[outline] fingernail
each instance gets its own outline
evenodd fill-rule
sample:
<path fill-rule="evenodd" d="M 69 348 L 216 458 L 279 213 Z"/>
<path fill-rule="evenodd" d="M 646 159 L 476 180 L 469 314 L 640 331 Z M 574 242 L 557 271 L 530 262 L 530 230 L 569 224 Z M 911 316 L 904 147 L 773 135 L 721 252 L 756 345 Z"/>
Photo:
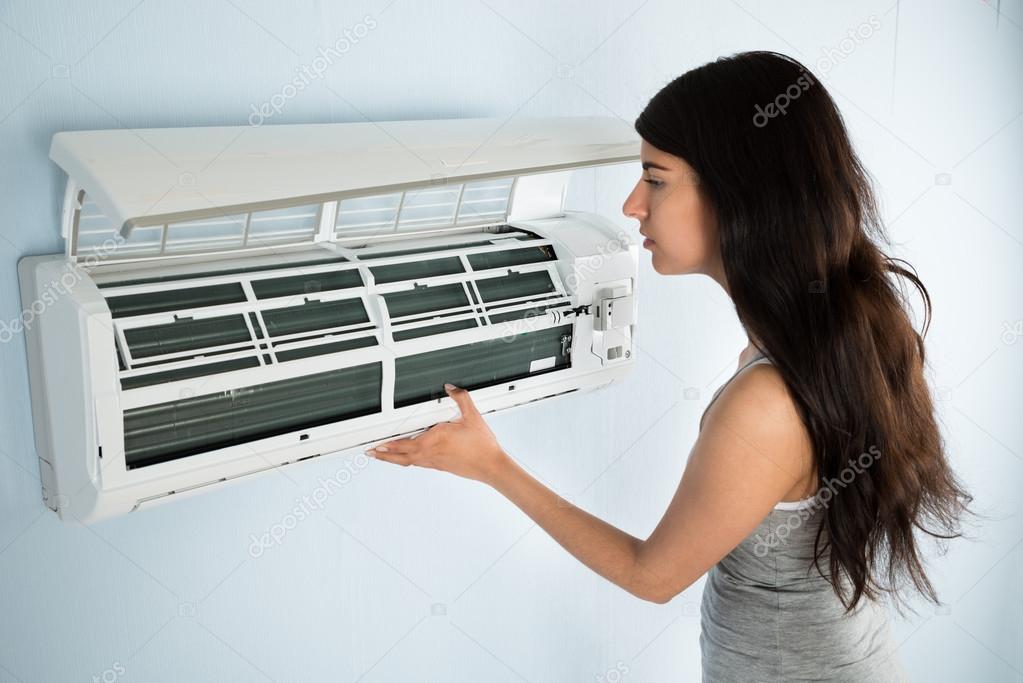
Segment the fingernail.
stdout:
<path fill-rule="evenodd" d="M 382 446 L 376 446 L 374 450 L 383 452 L 387 452 L 390 450 L 385 446 L 380 445 Z"/>
<path fill-rule="evenodd" d="M 450 391 L 456 389 L 455 385 L 449 383 L 445 383 L 444 386 L 445 389 Z"/>

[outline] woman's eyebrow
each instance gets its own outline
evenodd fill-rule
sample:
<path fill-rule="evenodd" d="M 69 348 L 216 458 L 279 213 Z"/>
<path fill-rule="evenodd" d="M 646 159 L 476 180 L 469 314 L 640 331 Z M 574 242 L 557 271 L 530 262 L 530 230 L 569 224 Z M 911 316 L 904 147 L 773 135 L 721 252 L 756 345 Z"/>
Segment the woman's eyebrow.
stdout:
<path fill-rule="evenodd" d="M 642 162 L 642 168 L 644 171 L 648 170 L 652 168 L 664 171 L 670 171 L 671 169 L 652 162 Z"/>

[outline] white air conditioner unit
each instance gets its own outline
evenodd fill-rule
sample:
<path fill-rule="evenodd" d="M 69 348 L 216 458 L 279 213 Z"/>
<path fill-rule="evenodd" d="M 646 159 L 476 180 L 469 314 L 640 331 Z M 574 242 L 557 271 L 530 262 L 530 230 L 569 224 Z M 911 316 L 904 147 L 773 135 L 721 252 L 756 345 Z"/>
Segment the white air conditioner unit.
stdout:
<path fill-rule="evenodd" d="M 442 388 L 445 381 L 469 388 L 482 413 L 609 385 L 632 367 L 638 247 L 606 217 L 563 210 L 566 187 L 572 170 L 638 160 L 639 139 L 627 124 L 612 118 L 565 118 L 481 119 L 65 132 L 54 135 L 50 155 L 69 175 L 61 222 L 67 253 L 26 257 L 19 261 L 35 431 L 44 500 L 63 517 L 92 522 L 289 463 L 413 434 L 458 413 Z"/>

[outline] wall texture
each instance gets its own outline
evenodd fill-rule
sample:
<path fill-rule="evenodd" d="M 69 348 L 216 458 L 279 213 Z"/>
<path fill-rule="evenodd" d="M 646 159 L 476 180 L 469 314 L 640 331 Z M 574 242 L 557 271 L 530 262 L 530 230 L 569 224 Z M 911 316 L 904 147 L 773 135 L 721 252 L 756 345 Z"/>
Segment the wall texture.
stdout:
<path fill-rule="evenodd" d="M 763 48 L 786 52 L 808 63 L 832 91 L 868 167 L 877 178 L 897 254 L 913 262 L 935 300 L 929 367 L 954 461 L 988 517 L 972 543 L 958 542 L 931 570 L 947 606 L 926 606 L 896 623 L 902 656 L 915 681 L 1023 680 L 1023 494 L 1023 428 L 1018 417 L 1023 399 L 1023 269 L 1023 153 L 1023 2 L 966 0 L 830 3 L 731 0 L 720 2 L 478 0 L 273 3 L 266 0 L 113 0 L 101 3 L 17 0 L 0 3 L 0 322 L 20 316 L 15 264 L 22 255 L 61 251 L 58 214 L 63 176 L 47 158 L 49 139 L 58 130 L 484 116 L 610 114 L 631 121 L 655 90 L 680 72 L 726 53 Z M 90 527 L 62 523 L 40 503 L 23 338 L 5 335 L 0 356 L 0 681 L 312 681 L 629 681 L 699 680 L 699 583 L 665 606 L 641 602 L 590 573 L 499 495 L 476 482 L 342 456 L 316 460 L 205 495 Z M 725 294 L 705 277 L 661 279 L 641 254 L 639 367 L 627 382 L 606 391 L 493 417 L 491 424 L 508 450 L 564 496 L 639 537 L 651 532 L 677 485 L 703 405 L 736 364 L 746 339 Z M 570 201 L 636 228 L 619 210 L 639 171 L 635 167 L 577 174 Z M 329 487 L 328 502 L 276 542 L 254 553 L 253 540 L 287 517 L 299 498 Z"/>

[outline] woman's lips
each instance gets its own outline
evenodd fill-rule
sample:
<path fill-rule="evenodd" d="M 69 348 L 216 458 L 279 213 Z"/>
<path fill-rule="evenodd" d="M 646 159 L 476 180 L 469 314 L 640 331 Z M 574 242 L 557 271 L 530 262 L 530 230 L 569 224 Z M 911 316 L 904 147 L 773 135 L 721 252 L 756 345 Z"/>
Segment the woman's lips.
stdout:
<path fill-rule="evenodd" d="M 652 239 L 648 238 L 646 238 L 643 243 L 643 247 L 647 247 L 648 248 L 655 243 Z"/>

